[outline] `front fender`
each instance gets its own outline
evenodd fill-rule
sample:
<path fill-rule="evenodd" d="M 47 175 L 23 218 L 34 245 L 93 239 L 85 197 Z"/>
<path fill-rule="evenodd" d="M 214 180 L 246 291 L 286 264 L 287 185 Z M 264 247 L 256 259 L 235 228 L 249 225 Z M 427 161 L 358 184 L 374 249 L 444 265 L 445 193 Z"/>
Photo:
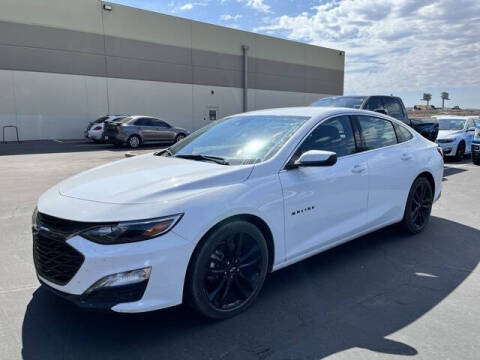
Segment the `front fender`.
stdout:
<path fill-rule="evenodd" d="M 200 241 L 209 230 L 222 221 L 231 217 L 241 215 L 253 215 L 263 220 L 269 228 L 273 237 L 275 264 L 284 260 L 285 256 L 283 197 L 278 175 L 272 175 L 267 178 L 257 179 L 250 179 L 244 182 L 213 189 L 204 192 L 194 199 L 191 199 L 182 207 L 186 209 L 183 218 L 172 231 L 196 244 Z"/>

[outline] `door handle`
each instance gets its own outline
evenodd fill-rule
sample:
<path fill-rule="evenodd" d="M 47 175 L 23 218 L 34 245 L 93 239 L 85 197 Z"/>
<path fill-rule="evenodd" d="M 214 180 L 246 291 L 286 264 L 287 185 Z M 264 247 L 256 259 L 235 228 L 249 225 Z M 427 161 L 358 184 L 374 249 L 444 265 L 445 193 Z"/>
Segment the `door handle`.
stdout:
<path fill-rule="evenodd" d="M 412 155 L 405 153 L 404 153 L 401 158 L 404 161 L 408 161 L 412 159 L 413 158 Z"/>
<path fill-rule="evenodd" d="M 351 172 L 356 174 L 360 174 L 366 171 L 367 170 L 366 166 L 362 165 L 355 165 L 351 170 Z"/>

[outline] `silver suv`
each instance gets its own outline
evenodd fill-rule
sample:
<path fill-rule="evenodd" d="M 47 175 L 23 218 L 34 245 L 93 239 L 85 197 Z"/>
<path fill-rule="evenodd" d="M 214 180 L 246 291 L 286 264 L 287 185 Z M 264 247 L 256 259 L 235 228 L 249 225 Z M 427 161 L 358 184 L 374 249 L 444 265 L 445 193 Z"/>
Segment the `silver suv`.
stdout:
<path fill-rule="evenodd" d="M 127 116 L 105 124 L 104 136 L 107 142 L 120 146 L 126 144 L 132 148 L 137 148 L 144 143 L 172 143 L 177 142 L 189 135 L 189 131 L 185 129 L 173 126 L 162 120 L 153 117 L 143 116 Z"/>

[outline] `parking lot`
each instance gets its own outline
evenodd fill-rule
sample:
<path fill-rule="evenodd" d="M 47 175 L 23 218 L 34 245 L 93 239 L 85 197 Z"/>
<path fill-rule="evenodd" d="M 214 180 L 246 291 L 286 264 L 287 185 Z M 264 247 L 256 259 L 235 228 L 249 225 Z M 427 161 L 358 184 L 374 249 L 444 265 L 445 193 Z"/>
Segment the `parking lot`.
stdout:
<path fill-rule="evenodd" d="M 80 142 L 38 142 L 0 144 L 0 332 L 0 359 L 50 359 L 55 358 L 78 359 L 92 358 L 107 359 L 320 359 L 387 359 L 409 356 L 421 359 L 478 359 L 480 351 L 480 306 L 480 216 L 478 210 L 478 190 L 480 183 L 480 167 L 472 165 L 470 158 L 458 163 L 446 163 L 442 197 L 434 206 L 430 225 L 425 232 L 413 237 L 402 235 L 395 226 L 378 231 L 270 275 L 262 292 L 253 307 L 233 319 L 217 322 L 205 320 L 189 309 L 183 306 L 156 312 L 132 315 L 88 312 L 77 308 L 40 287 L 33 267 L 31 251 L 31 215 L 40 194 L 62 179 L 95 166 L 123 158 L 128 150 Z M 152 147 L 141 149 L 138 153 L 153 151 Z"/>

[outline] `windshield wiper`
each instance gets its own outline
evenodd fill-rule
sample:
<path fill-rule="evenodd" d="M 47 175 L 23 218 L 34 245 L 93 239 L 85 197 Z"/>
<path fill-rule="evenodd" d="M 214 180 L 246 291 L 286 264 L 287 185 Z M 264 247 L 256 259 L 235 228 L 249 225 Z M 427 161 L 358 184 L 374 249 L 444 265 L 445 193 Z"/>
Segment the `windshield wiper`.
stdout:
<path fill-rule="evenodd" d="M 195 154 L 183 154 L 185 155 L 179 154 L 181 155 L 175 155 L 175 157 L 187 159 L 196 160 L 210 161 L 223 165 L 230 165 L 230 163 L 225 159 L 221 157 L 207 155 Z"/>
<path fill-rule="evenodd" d="M 165 155 L 169 157 L 171 157 L 173 155 L 171 151 L 167 148 L 167 149 L 162 150 L 153 154 L 156 156 L 160 156 Z"/>

